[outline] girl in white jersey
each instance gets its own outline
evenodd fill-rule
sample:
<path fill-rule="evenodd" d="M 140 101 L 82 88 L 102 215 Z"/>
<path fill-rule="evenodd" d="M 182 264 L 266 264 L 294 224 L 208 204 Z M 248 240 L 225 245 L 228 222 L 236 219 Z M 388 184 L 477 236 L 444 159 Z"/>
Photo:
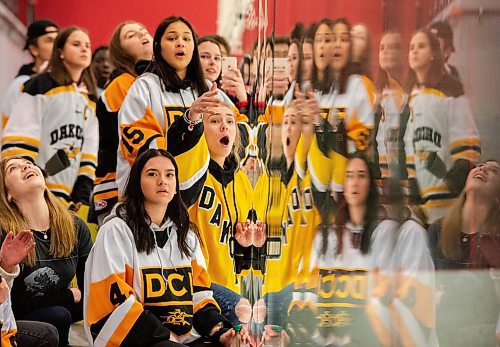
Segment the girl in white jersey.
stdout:
<path fill-rule="evenodd" d="M 370 167 L 366 159 L 361 155 L 356 154 L 347 162 L 344 197 L 340 201 L 335 223 L 325 217 L 314 240 L 310 266 L 311 272 L 308 287 L 303 297 L 303 313 L 307 318 L 307 311 L 311 316 L 309 321 L 315 321 L 311 327 L 309 323 L 310 338 L 319 345 L 341 346 L 345 345 L 360 346 L 373 346 L 378 345 L 376 333 L 371 325 L 372 318 L 368 313 L 371 289 L 374 284 L 371 278 L 372 272 L 385 265 L 392 255 L 390 251 L 391 229 L 377 227 L 376 211 L 378 195 Z M 296 301 L 298 296 L 294 293 Z"/>
<path fill-rule="evenodd" d="M 229 347 L 235 332 L 229 322 L 223 317 L 210 289 L 211 282 L 201 248 L 199 230 L 189 219 L 188 211 L 181 198 L 177 165 L 172 155 L 164 150 L 149 149 L 139 156 L 132 166 L 122 203 L 118 205 L 102 227 L 86 266 L 86 282 L 88 286 L 84 296 L 85 306 L 85 326 L 89 342 L 97 346 L 106 345 L 119 346 L 179 346 L 177 342 L 194 346 L 210 341 L 217 345 Z"/>
<path fill-rule="evenodd" d="M 415 158 L 416 175 L 424 208 L 428 215 L 430 224 L 444 215 L 448 208 L 463 188 L 468 173 L 478 160 L 480 155 L 480 143 L 478 130 L 467 99 L 464 93 L 461 83 L 455 78 L 445 72 L 441 53 L 437 37 L 428 30 L 419 30 L 411 37 L 409 56 L 411 94 L 409 104 L 411 111 L 408 127 L 411 132 L 411 140 L 414 153 L 410 153 Z"/>
<path fill-rule="evenodd" d="M 190 23 L 183 17 L 171 16 L 162 21 L 156 30 L 153 40 L 153 61 L 146 73 L 140 76 L 132 85 L 125 99 L 119 112 L 119 142 L 117 165 L 117 182 L 119 194 L 123 193 L 126 177 L 131 165 L 137 156 L 148 148 L 166 148 L 166 137 L 167 131 L 176 118 L 181 117 L 187 110 L 191 109 L 199 115 L 210 112 L 204 108 L 219 103 L 202 95 L 209 89 L 204 79 L 199 57 L 196 34 Z M 222 97 L 228 100 L 224 93 L 218 92 Z"/>
<path fill-rule="evenodd" d="M 68 27 L 59 33 L 55 41 L 48 72 L 41 73 L 25 83 L 22 95 L 18 98 L 3 134 L 2 143 L 2 156 L 20 155 L 29 158 L 48 173 L 47 186 L 55 195 L 69 203 L 73 203 L 78 206 L 82 204 L 88 205 L 97 163 L 98 133 L 98 124 L 95 115 L 95 80 L 90 69 L 91 53 L 89 36 L 84 29 L 77 27 Z"/>

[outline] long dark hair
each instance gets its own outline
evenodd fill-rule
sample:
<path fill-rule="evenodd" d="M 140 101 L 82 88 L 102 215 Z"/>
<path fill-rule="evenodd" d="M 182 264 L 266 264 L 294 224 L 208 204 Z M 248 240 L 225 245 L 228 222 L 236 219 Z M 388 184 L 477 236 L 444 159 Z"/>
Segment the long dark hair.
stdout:
<path fill-rule="evenodd" d="M 294 43 L 297 47 L 298 53 L 298 67 L 296 72 L 297 76 L 295 81 L 298 86 L 302 83 L 302 67 L 303 59 L 302 42 L 297 39 L 292 39 L 289 45 L 289 49 Z"/>
<path fill-rule="evenodd" d="M 369 191 L 366 202 L 366 213 L 364 219 L 364 230 L 362 234 L 360 249 L 363 254 L 366 254 L 369 250 L 371 236 L 377 224 L 378 189 L 375 182 L 374 175 L 374 169 L 373 164 L 369 162 L 365 155 L 361 152 L 355 152 L 349 156 L 346 167 L 351 160 L 356 159 L 360 159 L 366 164 L 370 180 Z M 343 245 L 343 235 L 347 223 L 350 219 L 348 205 L 344 197 L 342 195 L 339 200 L 336 219 L 334 223 L 338 241 L 337 245 L 336 254 L 341 254 Z M 325 254 L 328 246 L 328 238 L 329 228 L 322 223 L 328 223 L 328 220 L 323 221 L 319 227 L 322 234 L 322 254 Z"/>
<path fill-rule="evenodd" d="M 198 50 L 198 40 L 195 32 L 192 26 L 185 18 L 176 16 L 170 16 L 160 23 L 155 33 L 153 41 L 153 59 L 151 64 L 147 71 L 152 72 L 159 76 L 162 83 L 162 88 L 167 91 L 177 91 L 181 89 L 185 89 L 187 85 L 194 89 L 201 95 L 209 90 L 204 80 Z M 169 65 L 162 56 L 161 51 L 161 39 L 169 25 L 176 22 L 181 22 L 187 25 L 192 34 L 194 46 L 192 58 L 187 67 L 187 71 L 184 81 L 181 80 L 174 68 Z"/>
<path fill-rule="evenodd" d="M 117 209 L 117 215 L 126 221 L 134 237 L 135 244 L 139 252 L 145 252 L 149 254 L 155 249 L 155 242 L 154 237 L 150 228 L 151 220 L 146 211 L 144 204 L 145 198 L 141 188 L 141 173 L 147 163 L 151 158 L 158 157 L 164 157 L 170 159 L 175 169 L 176 183 L 176 193 L 168 205 L 165 215 L 173 221 L 177 229 L 178 247 L 182 255 L 189 257 L 193 251 L 190 247 L 187 241 L 188 232 L 191 229 L 200 240 L 199 232 L 196 226 L 190 222 L 189 215 L 186 207 L 181 198 L 179 184 L 178 167 L 173 156 L 165 150 L 161 149 L 148 149 L 139 156 L 134 162 L 131 168 L 130 173 L 125 190 L 122 204 Z"/>
<path fill-rule="evenodd" d="M 331 87 L 332 75 L 331 67 L 329 66 L 326 67 L 324 72 L 323 79 L 320 80 L 318 75 L 318 70 L 315 62 L 314 61 L 312 72 L 312 82 L 314 90 L 319 90 L 323 92 L 327 93 Z M 314 51 L 314 38 L 316 33 L 318 29 L 322 24 L 326 24 L 330 28 L 332 28 L 332 22 L 329 18 L 324 18 L 317 23 L 312 32 L 313 53 Z"/>
<path fill-rule="evenodd" d="M 419 33 L 423 33 L 427 38 L 429 42 L 433 56 L 433 59 L 430 64 L 431 64 L 427 77 L 427 79 L 424 83 L 424 86 L 428 88 L 435 88 L 441 90 L 442 86 L 442 81 L 445 74 L 444 64 L 444 60 L 441 53 L 438 37 L 432 33 L 429 29 L 420 29 L 413 34 L 412 38 Z M 417 77 L 415 72 L 410 68 L 409 71 L 408 86 L 408 90 L 410 94 L 413 87 L 419 84 Z"/>
<path fill-rule="evenodd" d="M 352 45 L 351 30 L 351 26 L 349 22 L 346 18 L 339 18 L 330 23 L 332 32 L 334 28 L 337 24 L 343 24 L 347 26 L 349 35 L 350 45 L 349 54 L 349 58 L 346 65 L 341 71 L 340 76 L 338 80 L 334 80 L 333 82 L 338 90 L 339 94 L 343 94 L 346 92 L 347 82 L 350 75 L 355 74 L 360 74 L 361 72 L 359 68 L 357 68 L 352 59 Z M 332 74 L 332 79 L 334 79 L 333 75 L 334 73 L 333 68 L 331 72 Z"/>
<path fill-rule="evenodd" d="M 89 36 L 86 30 L 77 26 L 70 26 L 59 32 L 55 40 L 51 58 L 49 65 L 50 75 L 59 85 L 70 85 L 74 82 L 66 68 L 61 57 L 61 53 L 70 35 L 76 31 L 81 31 Z M 79 81 L 74 81 L 78 83 L 83 82 L 87 88 L 88 94 L 97 97 L 96 85 L 96 81 L 90 65 L 83 70 Z"/>

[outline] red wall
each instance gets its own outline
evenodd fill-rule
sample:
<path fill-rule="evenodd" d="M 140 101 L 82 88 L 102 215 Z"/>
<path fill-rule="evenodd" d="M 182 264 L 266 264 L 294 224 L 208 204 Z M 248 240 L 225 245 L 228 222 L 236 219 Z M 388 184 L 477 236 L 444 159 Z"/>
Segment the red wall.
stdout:
<path fill-rule="evenodd" d="M 289 35 L 296 22 L 302 22 L 306 28 L 312 23 L 326 17 L 332 19 L 344 17 L 350 21 L 351 25 L 362 22 L 369 27 L 372 40 L 372 78 L 375 78 L 378 70 L 378 44 L 382 33 L 389 28 L 400 31 L 403 38 L 403 46 L 404 62 L 407 61 L 408 44 L 412 33 L 420 26 L 425 26 L 431 19 L 432 0 L 328 0 L 302 1 L 298 0 L 276 0 L 276 35 Z M 244 45 L 247 51 L 250 51 L 254 41 L 257 37 L 257 30 L 244 32 Z M 268 16 L 269 22 L 267 31 L 268 35 L 272 32 L 274 15 L 273 0 L 268 0 Z"/>
<path fill-rule="evenodd" d="M 134 1 L 112 0 L 103 1 L 91 0 L 35 0 L 35 18 L 50 18 L 63 27 L 70 25 L 80 25 L 90 32 L 93 48 L 107 43 L 116 25 L 123 21 L 132 19 L 144 23 L 152 35 L 161 20 L 171 15 L 185 16 L 194 26 L 198 34 L 202 35 L 216 32 L 217 10 L 217 0 L 183 0 L 179 1 L 163 0 Z M 432 0 L 315 0 L 311 1 L 297 0 L 276 0 L 276 35 L 288 35 L 296 22 L 301 22 L 306 26 L 325 17 L 332 18 L 346 17 L 352 24 L 363 22 L 369 27 L 372 38 L 372 77 L 375 77 L 378 63 L 378 44 L 381 34 L 385 28 L 394 28 L 402 32 L 404 44 L 403 52 L 407 53 L 407 46 L 411 33 L 416 29 L 418 24 L 424 25 L 430 21 Z M 246 52 L 250 51 L 254 41 L 257 37 L 257 29 L 244 32 L 244 45 Z M 274 16 L 273 0 L 268 0 L 268 35 L 272 32 Z M 258 9 L 258 0 L 254 0 L 254 7 Z"/>
<path fill-rule="evenodd" d="M 87 29 L 90 34 L 93 48 L 108 43 L 114 29 L 120 22 L 128 20 L 135 20 L 143 23 L 153 36 L 158 24 L 165 18 L 171 15 L 183 16 L 187 18 L 194 27 L 197 33 L 202 35 L 216 32 L 217 6 L 217 0 L 183 0 L 179 1 L 159 0 L 137 1 L 103 0 L 99 1 L 95 0 L 37 0 L 35 14 L 36 19 L 47 18 L 52 20 L 62 27 L 77 25 Z"/>

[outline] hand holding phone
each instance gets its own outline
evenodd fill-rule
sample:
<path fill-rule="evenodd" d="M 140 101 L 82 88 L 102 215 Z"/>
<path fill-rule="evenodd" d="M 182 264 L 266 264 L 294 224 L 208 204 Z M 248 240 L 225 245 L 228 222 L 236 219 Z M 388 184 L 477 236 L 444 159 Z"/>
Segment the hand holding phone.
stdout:
<path fill-rule="evenodd" d="M 289 84 L 288 75 L 289 77 L 289 64 L 287 58 L 266 58 L 266 86 L 267 90 L 272 90 L 273 95 L 278 98 L 282 97 L 286 92 L 288 88 Z"/>
<path fill-rule="evenodd" d="M 227 57 L 223 57 L 222 60 L 222 74 L 226 74 L 230 69 L 236 69 L 237 67 L 237 59 L 238 58 L 229 56 Z"/>

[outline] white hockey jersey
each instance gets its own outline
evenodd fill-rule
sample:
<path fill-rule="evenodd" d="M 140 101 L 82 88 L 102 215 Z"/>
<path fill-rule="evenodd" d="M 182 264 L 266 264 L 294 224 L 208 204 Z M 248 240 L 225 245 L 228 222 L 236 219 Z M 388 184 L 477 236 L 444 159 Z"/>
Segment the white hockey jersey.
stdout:
<path fill-rule="evenodd" d="M 0 318 L 1 340 L 0 345 L 4 347 L 13 347 L 18 345 L 15 342 L 15 335 L 17 331 L 17 327 L 14 316 L 12 311 L 10 295 L 5 300 L 0 306 Z"/>
<path fill-rule="evenodd" d="M 18 155 L 31 158 L 40 168 L 45 168 L 48 160 L 59 150 L 64 150 L 71 165 L 53 176 L 48 177 L 47 186 L 55 195 L 67 201 L 71 201 L 71 194 L 90 196 L 91 185 L 94 179 L 97 161 L 98 139 L 98 123 L 95 114 L 95 102 L 90 100 L 87 93 L 78 89 L 75 85 L 67 85 L 61 86 L 47 73 L 42 73 L 26 83 L 24 87 L 24 91 L 18 99 L 3 133 L 2 142 L 2 156 Z M 79 181 L 88 183 L 79 185 L 76 189 L 86 191 L 81 193 L 73 191 L 78 177 L 86 178 Z"/>
<path fill-rule="evenodd" d="M 421 196 L 424 201 L 424 207 L 428 214 L 430 223 L 443 216 L 456 197 L 449 189 L 445 183 L 444 176 L 453 166 L 454 162 L 459 159 L 465 159 L 475 163 L 480 159 L 480 144 L 479 133 L 467 99 L 457 81 L 445 76 L 440 90 L 429 88 L 413 89 L 409 102 L 411 113 L 408 125 L 413 145 L 408 150 L 409 157 L 414 156 L 417 179 Z"/>
<path fill-rule="evenodd" d="M 185 111 L 190 107 L 195 99 L 199 97 L 199 92 L 189 87 L 175 92 L 163 91 L 159 77 L 152 73 L 145 73 L 136 79 L 130 88 L 118 114 L 119 126 L 119 145 L 117 157 L 117 182 L 119 195 L 123 194 L 131 164 L 140 153 L 149 148 L 161 148 L 166 149 L 166 136 L 168 128 L 172 125 L 175 119 L 182 116 Z M 226 94 L 219 90 L 219 95 L 226 103 L 233 104 Z M 239 111 L 234 107 L 238 122 Z M 211 83 L 206 81 L 210 89 Z"/>
<path fill-rule="evenodd" d="M 342 253 L 337 253 L 338 242 L 337 233 L 331 228 L 328 234 L 328 242 L 326 252 L 322 254 L 323 237 L 321 233 L 316 235 L 310 262 L 311 276 L 309 280 L 308 290 L 304 293 L 302 306 L 311 308 L 314 312 L 317 319 L 312 339 L 320 345 L 342 345 L 348 342 L 356 346 L 372 346 L 382 343 L 387 333 L 380 337 L 380 331 L 373 325 L 373 321 L 387 322 L 389 317 L 388 309 L 380 305 L 373 305 L 373 300 L 378 303 L 379 298 L 372 295 L 374 289 L 379 285 L 377 274 L 381 271 L 386 271 L 390 268 L 394 242 L 397 230 L 392 221 L 382 221 L 372 233 L 369 252 L 364 255 L 359 248 L 353 245 L 353 238 L 360 237 L 364 229 L 353 227 L 350 223 L 346 224 L 343 234 Z"/>
<path fill-rule="evenodd" d="M 199 338 L 201 334 L 193 326 L 208 325 L 208 331 L 220 321 L 211 322 L 215 318 L 220 317 L 220 310 L 212 295 L 210 278 L 206 270 L 206 265 L 198 239 L 193 233 L 189 233 L 187 241 L 193 251 L 190 257 L 182 256 L 177 245 L 177 236 L 175 224 L 169 218 L 161 227 L 151 224 L 152 230 L 161 230 L 169 235 L 166 243 L 161 247 L 157 244 L 154 251 L 149 254 L 137 251 L 132 233 L 124 220 L 111 214 L 101 228 L 86 264 L 84 303 L 84 322 L 88 341 L 96 346 L 142 345 L 138 342 L 153 338 L 153 336 L 136 336 L 150 333 L 154 325 L 158 326 L 160 332 L 163 326 L 170 330 L 170 339 L 186 344 Z M 203 317 L 200 323 L 200 315 L 209 310 L 216 311 Z M 156 318 L 147 317 L 152 313 Z"/>

